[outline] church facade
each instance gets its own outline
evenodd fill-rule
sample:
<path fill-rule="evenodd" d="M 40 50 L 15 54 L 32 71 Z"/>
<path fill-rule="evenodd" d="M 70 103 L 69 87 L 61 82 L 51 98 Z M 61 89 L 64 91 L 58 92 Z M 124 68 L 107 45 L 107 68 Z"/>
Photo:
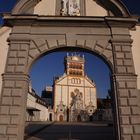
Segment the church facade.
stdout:
<path fill-rule="evenodd" d="M 55 79 L 54 84 L 54 108 L 55 120 L 60 121 L 88 121 L 90 116 L 92 116 L 95 111 L 96 111 L 97 107 L 96 87 L 94 82 L 92 81 L 86 76 L 84 68 L 85 61 L 84 57 L 83 57 L 76 55 L 71 55 L 73 56 L 69 56 L 65 57 L 65 71 L 64 75 L 59 77 Z"/>
<path fill-rule="evenodd" d="M 139 46 L 140 42 L 139 36 L 140 32 L 140 27 L 138 23 L 138 17 L 131 15 L 125 5 L 119 0 L 50 0 L 19 0 L 9 14 L 3 14 L 4 24 L 0 29 L 0 76 L 0 139 L 17 140 L 24 140 L 24 132 L 26 108 L 29 82 L 29 72 L 33 63 L 41 57 L 49 53 L 62 50 L 68 51 L 73 49 L 85 51 L 97 56 L 103 60 L 109 67 L 111 71 L 111 82 L 113 89 L 113 110 L 115 137 L 116 140 L 140 140 L 140 70 L 139 56 L 140 48 Z M 83 91 L 78 90 L 78 93 Z M 74 88 L 72 91 L 75 92 Z"/>

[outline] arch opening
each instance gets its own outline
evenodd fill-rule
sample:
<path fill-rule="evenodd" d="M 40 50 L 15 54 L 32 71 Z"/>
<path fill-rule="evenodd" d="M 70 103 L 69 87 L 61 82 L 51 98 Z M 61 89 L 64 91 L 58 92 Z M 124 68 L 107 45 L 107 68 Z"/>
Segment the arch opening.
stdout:
<path fill-rule="evenodd" d="M 113 73 L 113 65 L 111 61 L 103 54 L 102 54 L 99 52 L 95 50 L 93 50 L 90 48 L 83 48 L 83 46 L 78 46 L 74 47 L 73 45 L 73 47 L 69 46 L 62 46 L 58 48 L 55 47 L 46 51 L 45 49 L 45 52 L 41 53 L 34 58 L 29 65 L 27 69 L 27 73 L 29 73 L 31 68 L 34 63 L 42 57 L 49 54 L 57 52 L 65 52 L 63 51 L 68 52 L 81 52 L 81 53 L 83 52 L 91 54 L 96 56 L 102 60 L 108 67 L 111 73 Z"/>
<path fill-rule="evenodd" d="M 72 56 L 77 55 L 83 57 L 83 54 L 86 62 L 86 58 L 89 54 L 89 61 L 93 56 L 97 59 L 95 60 L 96 62 L 98 58 L 103 63 L 100 65 L 104 64 L 108 70 L 108 81 L 109 87 L 107 88 L 111 89 L 112 88 L 110 84 L 110 77 L 112 73 L 111 66 L 110 64 L 105 64 L 108 63 L 106 60 L 98 54 L 89 50 L 88 50 L 78 47 L 78 50 L 77 47 L 67 47 L 69 48 L 64 48 L 51 50 L 42 54 L 35 59 L 32 65 L 30 68 L 30 75 L 32 70 L 32 68 L 31 67 L 35 67 L 34 66 L 38 60 L 45 61 L 49 61 L 54 59 L 54 61 L 51 61 L 51 63 L 55 62 L 55 68 L 52 68 L 58 71 L 60 70 L 57 70 L 61 68 L 57 64 L 61 62 L 59 62 L 56 60 L 60 59 L 62 60 L 61 63 L 61 65 L 63 65 L 64 58 L 65 56 L 74 55 Z M 77 122 L 82 123 L 83 121 L 86 117 L 88 118 L 88 122 L 90 122 L 90 125 L 94 122 L 96 123 L 97 121 L 100 122 L 102 126 L 106 124 L 107 128 L 109 124 L 112 127 L 109 127 L 110 135 L 109 137 L 114 137 L 113 132 L 115 128 L 114 129 L 113 116 L 112 117 L 110 116 L 105 116 L 106 113 L 106 115 L 110 114 L 108 112 L 112 113 L 112 110 L 110 110 L 104 111 L 102 107 L 105 106 L 102 104 L 106 104 L 101 98 L 99 101 L 98 99 L 98 103 L 100 107 L 100 108 L 96 113 L 95 111 L 93 116 L 92 108 L 89 107 L 88 111 L 91 112 L 92 115 L 86 115 L 86 112 L 82 111 L 78 113 L 75 117 Z M 56 115 L 54 114 L 53 113 L 54 118 L 52 119 L 58 118 L 59 119 L 55 121 L 68 122 L 69 122 L 72 117 L 71 114 L 73 113 L 71 109 L 72 108 L 66 107 L 64 106 L 64 102 L 62 102 L 57 106 L 59 106 L 58 110 L 59 114 Z M 36 66 L 40 69 L 43 69 L 46 71 L 46 74 L 50 75 L 51 71 L 47 65 L 45 63 L 43 67 L 44 68 L 42 68 L 38 65 Z M 107 97 L 107 93 L 104 97 L 108 100 L 113 101 L 113 98 L 108 96 Z M 96 70 L 97 65 L 92 64 L 93 67 L 91 68 L 92 70 L 90 71 L 94 71 L 95 68 Z M 75 69 L 79 69 L 82 67 L 75 67 L 77 65 L 74 65 L 74 70 Z M 59 54 L 61 54 L 56 57 L 58 59 L 55 59 L 54 58 L 57 53 Z M 62 87 L 59 92 L 60 92 L 64 91 L 64 88 Z M 88 64 L 94 62 L 93 58 Z M 64 73 L 62 72 L 58 74 L 58 77 Z M 46 56 L 46 60 L 40 60 L 44 58 L 45 58 Z M 108 95 L 113 91 L 111 90 L 110 90 Z M 111 117 L 112 120 L 107 121 L 107 119 L 110 119 Z M 105 124 L 101 123 L 101 121 L 104 121 L 105 123 Z M 78 92 L 73 89 L 74 93 Z M 67 92 L 65 91 L 65 93 L 62 93 L 62 96 Z M 78 95 L 79 99 L 81 94 Z M 63 71 L 64 67 L 63 67 L 61 71 Z M 54 79 L 53 77 L 54 75 L 50 78 Z M 76 82 L 77 85 L 80 82 Z M 92 126 L 96 128 L 98 126 Z M 42 74 L 44 73 L 37 71 Z M 73 93 L 71 92 L 70 92 L 72 96 Z M 85 126 L 88 128 L 90 126 Z M 111 107 L 112 107 L 112 103 L 110 102 L 111 103 Z M 71 125 L 71 123 L 67 124 L 70 125 Z M 106 83 L 102 83 L 102 85 L 104 84 Z M 71 67 L 73 66 L 71 65 L 70 65 Z M 37 75 L 37 74 L 38 73 L 34 74 Z M 38 80 L 40 79 L 38 78 L 37 78 Z M 57 118 L 57 115 L 59 116 Z M 85 128 L 82 129 L 85 130 Z M 32 75 L 31 78 L 32 80 Z M 46 81 L 45 84 L 47 83 Z M 48 59 L 47 57 L 48 55 Z M 40 75 L 39 73 L 38 75 Z M 57 74 L 55 75 L 57 76 Z M 98 90 L 96 91 L 98 92 Z M 98 93 L 96 94 L 98 95 Z M 103 114 L 104 112 L 104 116 Z M 79 50 L 81 51 L 78 51 Z M 88 68 L 89 70 L 89 67 Z M 103 69 L 102 70 L 103 72 Z M 94 78 L 93 79 L 94 81 Z M 65 116 L 66 115 L 68 116 Z"/>

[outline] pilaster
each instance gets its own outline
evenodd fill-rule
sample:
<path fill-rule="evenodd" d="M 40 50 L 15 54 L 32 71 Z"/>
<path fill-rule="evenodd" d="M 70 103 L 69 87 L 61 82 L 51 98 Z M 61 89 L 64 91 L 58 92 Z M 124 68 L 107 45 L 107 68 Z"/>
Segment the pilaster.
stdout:
<path fill-rule="evenodd" d="M 12 33 L 9 39 L 9 48 L 8 52 L 6 65 L 5 69 L 5 73 L 2 75 L 3 79 L 2 92 L 0 102 L 0 139 L 13 140 L 23 140 L 25 123 L 26 108 L 27 100 L 28 87 L 29 81 L 29 77 L 26 73 L 26 69 L 28 61 L 28 53 L 30 42 L 29 40 L 23 38 L 23 40 L 21 39 L 16 39 L 18 38 L 16 33 Z"/>
<path fill-rule="evenodd" d="M 25 123 L 26 105 L 28 89 L 29 78 L 28 75 L 24 74 L 9 74 L 5 73 L 4 75 L 3 73 L 3 83 L 2 94 L 0 102 L 0 139 L 2 139 L 4 138 L 8 140 L 21 140 L 23 139 Z"/>

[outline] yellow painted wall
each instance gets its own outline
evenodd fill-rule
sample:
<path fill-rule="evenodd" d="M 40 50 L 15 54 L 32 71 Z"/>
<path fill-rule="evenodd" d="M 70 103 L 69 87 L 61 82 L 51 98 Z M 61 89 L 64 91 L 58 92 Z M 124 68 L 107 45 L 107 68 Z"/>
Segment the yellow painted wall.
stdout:
<path fill-rule="evenodd" d="M 140 89 L 140 25 L 138 26 L 136 26 L 136 30 L 135 31 L 131 31 L 130 33 L 133 40 L 133 42 L 132 46 L 133 44 L 132 49 L 133 54 L 135 69 L 137 75 L 138 75 L 137 79 L 138 77 L 138 83 L 137 81 L 138 89 Z"/>
<path fill-rule="evenodd" d="M 7 56 L 8 50 L 8 44 L 7 40 L 9 36 L 10 31 L 11 33 L 11 28 L 7 27 L 3 27 L 1 28 L 0 29 L 0 95 L 1 93 L 2 80 L 2 76 L 1 76 L 4 72 L 5 67 L 6 63 Z"/>
<path fill-rule="evenodd" d="M 56 1 L 57 0 L 44 0 L 40 1 L 35 7 L 34 10 L 34 14 L 43 15 L 55 15 Z"/>

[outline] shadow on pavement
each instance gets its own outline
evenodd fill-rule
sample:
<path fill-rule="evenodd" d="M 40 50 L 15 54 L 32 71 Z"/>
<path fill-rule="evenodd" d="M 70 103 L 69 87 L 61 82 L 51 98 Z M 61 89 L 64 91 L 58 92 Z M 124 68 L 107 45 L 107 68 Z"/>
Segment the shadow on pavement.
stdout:
<path fill-rule="evenodd" d="M 100 124 L 102 123 L 62 123 L 58 122 L 60 123 L 46 124 L 32 124 L 28 125 L 28 129 L 27 128 L 25 132 L 29 133 L 27 131 L 32 128 L 38 127 L 38 130 L 34 131 L 35 132 L 30 133 L 26 136 L 25 135 L 25 140 L 113 140 L 115 139 L 113 131 L 113 126 L 106 123 Z"/>
<path fill-rule="evenodd" d="M 44 129 L 54 124 L 52 123 L 54 122 L 26 122 L 25 133 L 24 140 L 26 140 L 38 133 L 39 133 Z"/>

